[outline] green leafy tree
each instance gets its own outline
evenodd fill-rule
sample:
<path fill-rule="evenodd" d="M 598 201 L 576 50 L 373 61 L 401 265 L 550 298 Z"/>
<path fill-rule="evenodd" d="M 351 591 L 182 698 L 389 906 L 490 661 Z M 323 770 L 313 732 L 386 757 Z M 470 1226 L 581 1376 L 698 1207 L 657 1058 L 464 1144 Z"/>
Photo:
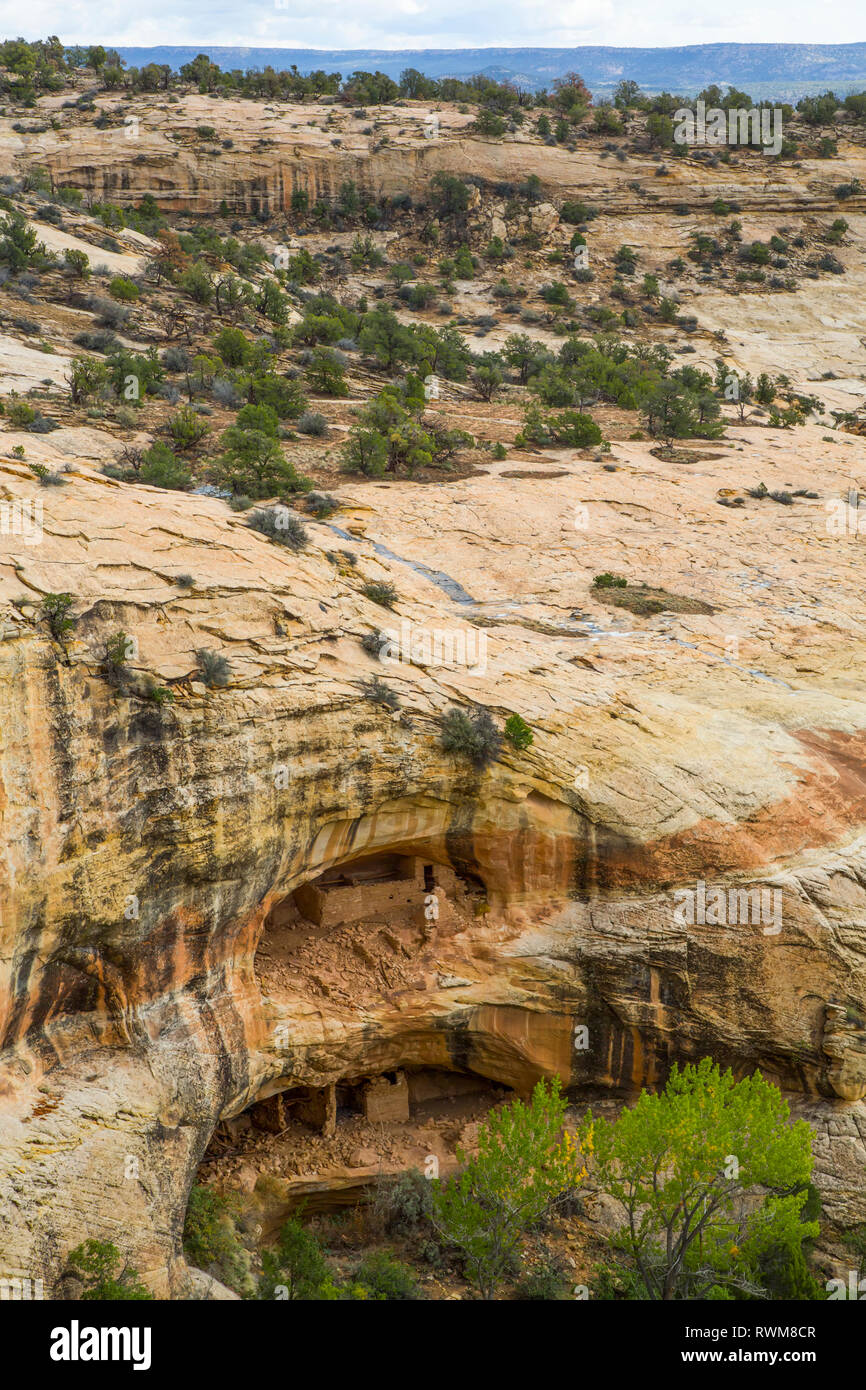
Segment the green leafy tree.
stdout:
<path fill-rule="evenodd" d="M 309 489 L 309 482 L 297 474 L 293 464 L 284 457 L 277 439 L 259 429 L 246 429 L 236 425 L 228 428 L 222 436 L 223 452 L 211 465 L 212 480 L 219 486 L 229 489 L 234 495 L 260 499 Z"/>
<path fill-rule="evenodd" d="M 45 594 L 42 603 L 42 613 L 47 621 L 52 637 L 62 643 L 65 638 L 74 628 L 74 620 L 69 615 L 69 610 L 74 600 L 73 595 L 67 592 Z"/>
<path fill-rule="evenodd" d="M 258 1282 L 258 1298 L 264 1300 L 278 1298 L 286 1301 L 313 1300 L 329 1277 L 329 1269 L 315 1236 L 304 1228 L 296 1218 L 290 1218 L 281 1227 L 275 1248 L 262 1253 L 262 1272 Z"/>
<path fill-rule="evenodd" d="M 248 1257 L 239 1239 L 234 1219 L 232 1198 L 218 1192 L 212 1187 L 196 1184 L 191 1189 L 184 1225 L 183 1238 L 184 1254 L 191 1264 L 212 1274 L 238 1293 L 247 1294 L 251 1292 Z M 214 651 L 202 650 L 197 653 L 199 667 L 206 684 L 212 687 L 226 687 L 229 683 L 231 669 L 228 661 Z"/>
<path fill-rule="evenodd" d="M 179 460 L 170 448 L 158 440 L 149 449 L 144 452 L 138 472 L 137 481 L 153 486 L 182 491 L 188 489 L 193 481 L 191 471 L 183 461 Z"/>
<path fill-rule="evenodd" d="M 385 474 L 388 457 L 388 442 L 377 429 L 361 426 L 354 428 L 351 432 L 343 453 L 343 469 L 348 473 L 360 473 L 368 477 L 381 477 Z"/>
<path fill-rule="evenodd" d="M 364 316 L 359 336 L 359 345 L 364 353 L 375 358 L 385 368 L 390 371 L 400 363 L 414 361 L 416 353 L 415 339 L 409 329 L 400 323 L 393 311 L 386 306 L 382 306 Z"/>
<path fill-rule="evenodd" d="M 817 1223 L 800 1219 L 812 1166 L 811 1131 L 805 1120 L 790 1124 L 788 1105 L 777 1088 L 764 1081 L 759 1071 L 737 1082 L 707 1057 L 697 1065 L 675 1066 L 663 1093 L 643 1093 L 634 1107 L 624 1110 L 616 1121 L 596 1120 L 588 1113 L 582 1129 L 583 1142 L 594 1151 L 594 1176 L 600 1187 L 623 1204 L 627 1223 L 617 1241 L 632 1259 L 649 1298 L 661 1300 L 731 1297 L 733 1291 L 760 1292 L 760 1259 L 772 1247 L 797 1245 L 818 1232 Z"/>
<path fill-rule="evenodd" d="M 70 399 L 73 404 L 83 404 L 104 386 L 108 377 L 108 369 L 106 364 L 90 358 L 74 358 L 71 363 L 68 380 Z"/>
<path fill-rule="evenodd" d="M 431 1220 L 441 1236 L 461 1250 L 470 1277 L 484 1299 L 490 1300 L 514 1264 L 520 1241 L 527 1228 L 541 1219 L 552 1207 L 570 1195 L 586 1175 L 580 1150 L 562 1127 L 567 1100 L 561 1095 L 558 1077 L 549 1084 L 539 1080 L 527 1105 L 518 1098 L 496 1111 L 479 1128 L 477 1156 L 469 1160 L 460 1148 L 457 1157 L 464 1166 L 458 1178 L 434 1183 Z"/>
<path fill-rule="evenodd" d="M 68 1262 L 85 1286 L 81 1296 L 82 1301 L 152 1301 L 153 1295 L 141 1281 L 136 1270 L 125 1265 L 121 1268 L 122 1255 L 112 1243 L 91 1239 L 84 1242 L 69 1253 Z"/>
<path fill-rule="evenodd" d="M 180 287 L 185 292 L 197 303 L 204 305 L 210 305 L 214 297 L 214 283 L 212 277 L 201 263 L 197 263 L 190 266 L 182 272 L 179 278 Z"/>
<path fill-rule="evenodd" d="M 227 326 L 220 331 L 214 341 L 214 347 L 222 360 L 228 367 L 241 367 L 249 360 L 251 345 L 242 331 L 238 328 Z"/>
<path fill-rule="evenodd" d="M 344 397 L 348 395 L 348 387 L 345 380 L 343 365 L 339 357 L 329 348 L 320 346 L 314 350 L 306 370 L 307 381 L 311 390 L 320 394 L 335 397 Z"/>
<path fill-rule="evenodd" d="M 85 280 L 90 278 L 91 271 L 89 258 L 86 252 L 79 249 L 66 247 L 64 251 L 64 264 L 76 277 Z"/>
<path fill-rule="evenodd" d="M 431 178 L 429 187 L 432 202 L 438 217 L 444 220 L 462 220 L 469 207 L 470 191 L 466 183 L 455 175 L 440 171 Z"/>
<path fill-rule="evenodd" d="M 28 223 L 23 214 L 12 210 L 0 225 L 0 263 L 7 265 L 14 274 L 23 270 L 44 252 L 44 246 L 38 242 L 36 231 Z"/>

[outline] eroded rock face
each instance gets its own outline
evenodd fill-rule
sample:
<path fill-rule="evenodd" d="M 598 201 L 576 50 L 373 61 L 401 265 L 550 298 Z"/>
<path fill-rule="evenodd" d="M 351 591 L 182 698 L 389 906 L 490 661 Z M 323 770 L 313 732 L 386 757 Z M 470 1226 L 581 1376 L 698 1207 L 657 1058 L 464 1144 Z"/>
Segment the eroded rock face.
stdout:
<path fill-rule="evenodd" d="M 430 489 L 347 484 L 341 526 L 354 527 L 356 567 L 340 562 L 329 527 L 309 522 L 311 546 L 298 556 L 270 544 L 218 500 L 118 485 L 81 465 L 46 496 L 42 542 L 0 536 L 0 715 L 2 1128 L 3 1272 L 55 1280 L 68 1250 L 90 1235 L 124 1245 L 159 1294 L 187 1287 L 179 1241 L 189 1185 L 216 1123 L 268 1094 L 420 1067 L 469 1071 L 524 1091 L 542 1074 L 627 1092 L 663 1079 L 671 1060 L 711 1055 L 743 1072 L 758 1066 L 807 1106 L 821 1137 L 819 1176 L 831 1216 L 866 1218 L 862 1173 L 866 1048 L 861 1012 L 866 991 L 866 797 L 858 541 L 828 535 L 823 499 L 796 511 L 759 504 L 730 520 L 766 558 L 767 584 L 755 586 L 726 530 L 722 550 L 716 491 L 751 481 L 756 461 L 732 451 L 683 471 L 628 443 L 613 474 L 563 453 L 557 485 L 482 475 Z M 418 945 L 410 979 L 353 1008 L 322 991 L 284 988 L 262 997 L 254 956 L 272 913 L 301 883 L 375 853 L 400 854 L 457 870 L 467 899 Z M 524 754 L 510 749 L 483 773 L 442 751 L 438 715 L 465 700 L 528 719 L 536 741 Z M 488 638 L 483 668 L 376 662 L 358 640 L 372 629 L 405 621 L 419 631 L 480 629 Z M 712 611 L 636 617 L 593 598 L 591 576 L 615 565 L 624 548 L 655 585 L 708 602 Z M 777 463 L 767 431 L 751 430 L 768 487 L 785 480 L 836 497 L 842 473 L 816 429 L 804 428 Z M 99 665 L 106 640 L 121 629 L 137 639 L 130 666 L 174 690 L 175 702 L 156 705 L 107 680 Z M 30 607 L 10 601 L 65 590 L 75 594 L 75 628 L 63 651 Z M 780 931 L 773 911 L 731 920 L 729 890 L 781 895 Z M 457 604 L 423 572 L 373 551 L 374 539 L 411 563 L 446 572 L 476 600 Z M 219 649 L 233 666 L 227 689 L 202 686 L 195 651 Z M 30 496 L 33 477 L 21 464 L 0 461 L 0 500 Z M 388 577 L 401 594 L 396 615 L 387 615 L 360 594 L 364 580 Z M 378 673 L 401 697 L 396 715 L 366 699 L 363 683 Z M 713 889 L 724 890 L 725 916 L 707 909 Z M 588 507 L 592 525 L 575 530 L 575 507 Z M 835 580 L 832 613 L 823 606 L 829 568 Z"/>
<path fill-rule="evenodd" d="M 840 156 L 829 170 L 824 160 L 804 160 L 806 179 L 790 163 L 777 161 L 751 178 L 726 167 L 678 168 L 675 160 L 652 189 L 636 190 L 635 165 L 602 161 L 591 147 L 539 146 L 525 131 L 490 140 L 473 132 L 473 114 L 417 101 L 378 109 L 375 126 L 341 106 L 226 99 L 187 94 L 171 103 L 159 93 L 137 98 L 132 108 L 127 94 L 104 93 L 99 104 L 112 124 L 98 126 L 64 110 L 62 97 L 41 99 L 40 110 L 53 116 L 58 126 L 36 133 L 13 130 L 14 116 L 0 117 L 0 170 L 11 172 L 16 161 L 48 168 L 57 187 L 70 183 L 87 191 L 98 202 L 137 203 L 147 192 L 165 209 L 193 214 L 213 213 L 224 200 L 233 213 L 272 216 L 288 211 L 293 190 L 304 189 L 312 201 L 337 198 L 342 181 L 351 178 L 368 197 L 424 192 L 432 174 L 463 169 L 493 184 L 522 182 L 532 171 L 546 189 L 566 190 L 620 214 L 650 213 L 649 223 L 684 199 L 735 198 L 746 210 L 766 207 L 774 220 L 784 211 L 836 210 L 833 189 L 840 179 L 862 174 L 862 155 L 840 137 Z M 558 222 L 554 208 L 533 211 L 532 229 L 547 232 Z M 848 213 L 862 206 L 862 195 L 847 202 Z"/>

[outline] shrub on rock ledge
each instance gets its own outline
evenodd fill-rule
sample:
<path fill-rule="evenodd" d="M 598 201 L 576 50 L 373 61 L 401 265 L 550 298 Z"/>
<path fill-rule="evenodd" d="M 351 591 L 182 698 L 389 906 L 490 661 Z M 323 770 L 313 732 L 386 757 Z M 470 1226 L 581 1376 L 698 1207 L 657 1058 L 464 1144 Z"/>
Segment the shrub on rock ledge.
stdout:
<path fill-rule="evenodd" d="M 516 713 L 507 718 L 504 731 L 507 739 L 516 750 L 522 751 L 529 747 L 534 741 L 534 736 L 530 727 L 520 715 Z"/>
<path fill-rule="evenodd" d="M 297 551 L 306 547 L 308 540 L 308 533 L 300 520 L 285 507 L 277 507 L 272 509 L 264 508 L 256 509 L 250 516 L 247 524 L 252 528 L 276 543 Z"/>
<path fill-rule="evenodd" d="M 487 709 L 478 710 L 472 715 L 461 709 L 454 708 L 441 717 L 441 744 L 445 751 L 468 758 L 476 768 L 483 769 L 497 760 L 502 750 L 502 737 Z"/>

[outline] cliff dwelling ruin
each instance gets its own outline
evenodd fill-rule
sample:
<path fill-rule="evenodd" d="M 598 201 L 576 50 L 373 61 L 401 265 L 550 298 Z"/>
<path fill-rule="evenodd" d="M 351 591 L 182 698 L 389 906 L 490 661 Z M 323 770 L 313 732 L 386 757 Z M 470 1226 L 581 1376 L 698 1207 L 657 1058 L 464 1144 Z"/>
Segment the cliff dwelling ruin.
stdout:
<path fill-rule="evenodd" d="M 331 866 L 321 874 L 275 902 L 265 921 L 255 962 L 262 994 L 272 998 L 297 991 L 357 1004 L 401 989 L 418 988 L 436 940 L 461 933 L 473 920 L 483 894 L 449 867 L 418 856 L 384 852 Z"/>

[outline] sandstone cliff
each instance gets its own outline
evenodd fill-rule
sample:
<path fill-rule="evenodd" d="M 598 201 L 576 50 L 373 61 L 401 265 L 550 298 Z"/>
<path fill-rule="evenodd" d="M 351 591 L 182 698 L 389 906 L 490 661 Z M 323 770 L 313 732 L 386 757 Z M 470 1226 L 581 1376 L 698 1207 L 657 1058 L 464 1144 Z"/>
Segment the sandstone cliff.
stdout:
<path fill-rule="evenodd" d="M 776 450 L 777 432 L 745 428 L 688 468 L 651 457 L 646 443 L 617 444 L 615 472 L 562 451 L 555 491 L 542 477 L 504 478 L 505 465 L 441 486 L 346 484 L 334 530 L 309 522 L 310 547 L 297 555 L 269 543 L 218 500 L 119 484 L 76 462 L 62 487 L 44 490 L 44 534 L 39 545 L 2 535 L 0 679 L 0 875 L 3 1269 L 55 1280 L 67 1250 L 87 1235 L 121 1241 L 160 1294 L 184 1287 L 180 1235 L 189 1183 L 216 1124 L 265 1094 L 419 1066 L 468 1071 L 523 1090 L 544 1073 L 627 1092 L 661 1077 L 670 1060 L 711 1055 L 743 1072 L 758 1065 L 804 1106 L 817 1131 L 818 1176 L 831 1217 L 866 1218 L 862 1168 L 866 1135 L 866 805 L 861 538 L 830 533 L 827 510 L 863 466 L 863 441 L 849 437 L 844 452 L 807 426 Z M 468 916 L 439 927 L 404 981 L 353 1007 L 302 987 L 261 995 L 254 958 L 272 909 L 302 883 L 377 850 L 410 854 L 456 870 L 470 890 Z M 401 702 L 394 714 L 366 698 L 364 682 L 383 670 L 358 638 L 403 621 L 414 629 L 483 632 L 488 647 L 480 670 L 396 663 L 383 673 Z M 528 720 L 536 741 L 480 772 L 442 752 L 438 716 L 466 701 Z M 682 921 L 675 894 L 700 882 L 781 893 L 781 928 Z M 591 576 L 612 567 L 710 610 L 641 616 L 600 603 Z M 758 470 L 768 487 L 810 487 L 820 497 L 786 509 L 766 500 L 723 509 L 716 494 L 750 487 Z M 127 685 L 109 682 L 99 664 L 106 639 L 121 629 L 136 638 Z M 72 592 L 76 625 L 63 646 L 38 615 L 42 594 Z M 224 690 L 202 685 L 195 652 L 203 646 L 225 654 L 233 672 Z M 0 500 L 32 497 L 33 474 L 10 458 L 0 462 Z M 393 615 L 363 597 L 362 582 L 387 577 L 400 592 Z M 140 694 L 145 672 L 176 696 L 162 706 Z M 443 592 L 443 573 L 463 586 L 463 603 Z"/>

